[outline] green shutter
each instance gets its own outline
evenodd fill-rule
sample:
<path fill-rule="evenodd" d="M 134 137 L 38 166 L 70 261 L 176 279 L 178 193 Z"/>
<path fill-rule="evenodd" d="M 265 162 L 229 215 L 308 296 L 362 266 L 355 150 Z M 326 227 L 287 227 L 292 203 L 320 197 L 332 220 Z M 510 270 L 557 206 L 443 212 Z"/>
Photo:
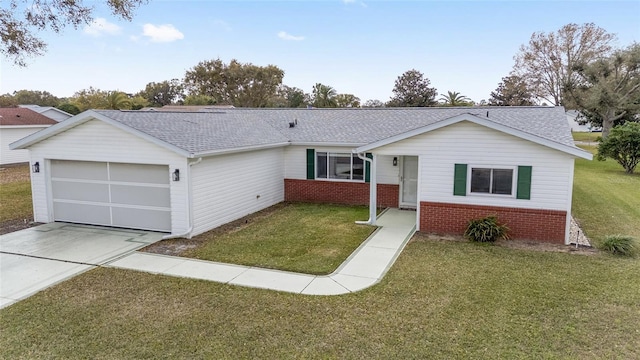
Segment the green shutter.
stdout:
<path fill-rule="evenodd" d="M 454 175 L 454 186 L 453 195 L 458 196 L 466 196 L 467 174 L 467 164 L 455 164 Z"/>
<path fill-rule="evenodd" d="M 531 186 L 532 166 L 518 166 L 517 191 L 517 199 L 525 199 L 530 200 Z"/>
<path fill-rule="evenodd" d="M 365 182 L 369 183 L 371 174 L 370 173 L 370 164 L 368 161 L 364 161 L 365 165 Z M 365 156 L 370 159 L 373 159 L 373 155 L 370 153 L 366 153 L 366 155 Z"/>
<path fill-rule="evenodd" d="M 315 179 L 315 150 L 313 149 L 307 149 L 307 179 Z"/>

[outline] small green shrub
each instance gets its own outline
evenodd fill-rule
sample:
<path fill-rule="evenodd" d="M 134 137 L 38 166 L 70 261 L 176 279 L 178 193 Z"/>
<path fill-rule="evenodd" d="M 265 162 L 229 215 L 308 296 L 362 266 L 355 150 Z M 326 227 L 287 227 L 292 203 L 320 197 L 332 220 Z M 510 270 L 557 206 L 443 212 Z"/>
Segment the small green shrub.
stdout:
<path fill-rule="evenodd" d="M 609 252 L 615 255 L 626 256 L 633 257 L 635 254 L 636 249 L 635 244 L 635 240 L 631 236 L 619 235 L 609 235 L 598 245 L 601 250 Z"/>
<path fill-rule="evenodd" d="M 499 239 L 509 239 L 508 234 L 509 229 L 507 226 L 499 224 L 496 216 L 489 216 L 482 218 L 470 220 L 464 234 L 465 237 L 474 242 L 493 242 Z"/>

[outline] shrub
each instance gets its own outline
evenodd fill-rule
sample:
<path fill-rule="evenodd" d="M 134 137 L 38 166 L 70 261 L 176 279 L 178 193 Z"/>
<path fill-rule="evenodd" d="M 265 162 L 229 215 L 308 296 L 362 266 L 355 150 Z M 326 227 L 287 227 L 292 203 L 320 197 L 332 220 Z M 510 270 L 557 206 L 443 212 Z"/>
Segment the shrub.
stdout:
<path fill-rule="evenodd" d="M 474 242 L 493 242 L 500 238 L 505 240 L 509 239 L 508 234 L 509 229 L 507 226 L 499 224 L 496 216 L 488 216 L 483 218 L 475 219 L 470 220 L 464 234 L 465 237 Z"/>
<path fill-rule="evenodd" d="M 606 139 L 601 139 L 600 143 L 598 147 L 597 159 L 602 161 L 608 158 L 612 158 L 625 168 L 626 173 L 633 174 L 635 168 L 640 161 L 640 123 L 627 122 L 623 125 L 614 127 Z"/>
<path fill-rule="evenodd" d="M 600 249 L 611 253 L 615 255 L 626 256 L 630 256 L 630 257 L 635 255 L 635 241 L 633 237 L 622 235 L 609 235 L 600 243 L 599 247 Z"/>

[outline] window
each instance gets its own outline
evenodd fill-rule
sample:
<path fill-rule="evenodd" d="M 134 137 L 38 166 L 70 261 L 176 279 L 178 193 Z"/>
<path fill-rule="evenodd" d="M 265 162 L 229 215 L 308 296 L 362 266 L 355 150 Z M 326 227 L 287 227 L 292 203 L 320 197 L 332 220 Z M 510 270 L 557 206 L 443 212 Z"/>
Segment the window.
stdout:
<path fill-rule="evenodd" d="M 364 161 L 354 154 L 342 153 L 316 152 L 316 178 L 319 179 L 361 180 L 360 181 L 364 180 Z"/>
<path fill-rule="evenodd" d="M 470 192 L 472 193 L 506 195 L 513 195 L 513 169 L 476 168 L 471 168 Z"/>

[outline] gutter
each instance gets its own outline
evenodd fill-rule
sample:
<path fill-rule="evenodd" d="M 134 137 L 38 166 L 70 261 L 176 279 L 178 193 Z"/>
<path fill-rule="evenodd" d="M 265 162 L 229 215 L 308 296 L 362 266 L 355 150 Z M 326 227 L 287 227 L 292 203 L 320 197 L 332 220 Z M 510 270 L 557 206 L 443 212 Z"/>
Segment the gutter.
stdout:
<path fill-rule="evenodd" d="M 356 221 L 356 224 L 376 225 L 376 218 L 377 214 L 376 209 L 377 201 L 376 197 L 377 185 L 376 179 L 375 154 L 372 154 L 373 158 L 371 159 L 367 158 L 364 153 L 356 153 L 355 150 L 353 152 L 362 160 L 369 163 L 370 175 L 370 180 L 369 184 L 370 188 L 369 216 L 369 219 L 365 221 Z"/>
<path fill-rule="evenodd" d="M 202 161 L 202 157 L 200 157 L 195 161 L 188 163 L 188 175 L 187 179 L 188 181 L 187 200 L 187 204 L 189 211 L 189 226 L 188 230 L 184 233 L 180 234 L 170 234 L 163 237 L 162 236 L 162 240 L 172 239 L 177 238 L 184 238 L 191 239 L 194 226 L 193 223 L 193 217 L 192 196 L 192 190 L 191 167 L 194 165 L 198 164 Z"/>

